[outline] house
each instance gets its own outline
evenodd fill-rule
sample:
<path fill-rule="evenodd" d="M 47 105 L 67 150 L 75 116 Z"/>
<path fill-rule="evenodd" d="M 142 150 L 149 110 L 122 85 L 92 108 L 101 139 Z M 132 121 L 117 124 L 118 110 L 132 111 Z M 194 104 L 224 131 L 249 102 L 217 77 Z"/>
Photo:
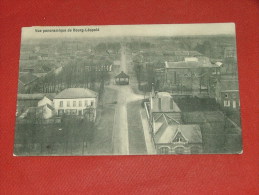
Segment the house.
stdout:
<path fill-rule="evenodd" d="M 44 94 L 18 94 L 17 99 L 17 113 L 18 115 L 22 113 L 28 109 L 30 107 L 36 107 L 38 106 L 38 102 L 44 97 Z"/>
<path fill-rule="evenodd" d="M 69 88 L 62 91 L 56 96 L 55 97 L 53 101 L 54 103 L 54 107 L 57 115 L 60 116 L 65 114 L 68 115 L 84 115 L 89 114 L 89 118 L 90 116 L 92 120 L 95 120 L 96 116 L 97 101 L 98 95 L 97 93 L 89 89 L 85 88 Z"/>
<path fill-rule="evenodd" d="M 150 102 L 147 110 L 150 122 L 151 132 L 157 153 L 160 154 L 196 154 L 202 152 L 202 137 L 200 128 L 198 124 L 184 124 L 182 120 L 182 116 L 181 111 L 169 93 L 165 92 L 158 92 L 156 93 L 152 92 L 150 96 Z"/>
<path fill-rule="evenodd" d="M 35 94 L 21 94 L 19 93 L 17 97 L 17 115 L 19 115 L 25 112 L 28 108 L 35 107 L 39 107 L 43 106 L 48 105 L 53 107 L 53 99 L 56 94 L 43 94 L 39 93 Z"/>
<path fill-rule="evenodd" d="M 216 86 L 216 96 L 215 98 L 216 100 L 224 110 L 233 111 L 239 111 L 240 107 L 239 90 L 238 86 L 238 82 L 237 77 L 233 77 L 229 76 L 229 77 L 224 76 L 226 77 L 221 77 L 221 79 L 217 81 Z"/>
<path fill-rule="evenodd" d="M 196 92 L 200 93 L 204 92 L 209 93 L 209 84 L 210 76 L 215 72 L 219 71 L 219 67 L 216 65 L 211 63 L 207 57 L 197 56 L 199 57 L 185 57 L 184 61 L 172 62 L 166 61 L 164 64 L 164 68 L 155 70 L 155 79 L 156 85 L 159 89 L 164 88 L 169 88 L 175 93 L 184 93 L 186 92 L 191 94 Z"/>
<path fill-rule="evenodd" d="M 121 72 L 121 73 L 115 76 L 115 83 L 118 85 L 128 85 L 129 83 L 129 75 L 128 75 L 122 71 Z"/>
<path fill-rule="evenodd" d="M 48 94 L 44 94 L 43 98 L 39 101 L 38 102 L 38 107 L 46 105 L 49 105 L 53 107 L 54 106 L 53 101 L 53 100 L 56 95 L 55 93 L 46 93 Z"/>
<path fill-rule="evenodd" d="M 103 58 L 99 59 L 95 59 L 92 57 L 91 56 L 91 60 L 86 61 L 82 62 L 82 64 L 84 67 L 86 71 L 90 71 L 107 72 L 111 72 L 112 70 L 113 63 L 112 62 L 108 60 Z"/>
<path fill-rule="evenodd" d="M 26 119 L 37 120 L 48 119 L 52 118 L 55 114 L 55 110 L 54 109 L 51 105 L 47 104 L 44 105 L 36 107 L 30 107 L 18 117 L 21 119 Z"/>

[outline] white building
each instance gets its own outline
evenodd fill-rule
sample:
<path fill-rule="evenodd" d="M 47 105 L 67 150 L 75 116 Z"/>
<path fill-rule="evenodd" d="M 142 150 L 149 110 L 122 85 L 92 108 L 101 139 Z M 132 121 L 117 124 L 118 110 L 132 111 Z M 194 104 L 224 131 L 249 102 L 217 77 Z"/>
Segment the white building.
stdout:
<path fill-rule="evenodd" d="M 33 120 L 42 119 L 49 119 L 53 117 L 54 115 L 54 109 L 51 105 L 47 104 L 44 105 L 36 107 L 30 107 L 24 112 L 19 116 L 19 119 L 35 119 Z"/>
<path fill-rule="evenodd" d="M 45 115 L 44 113 L 43 118 L 46 119 L 53 117 L 50 110 L 53 108 L 53 99 L 56 94 L 52 93 L 48 93 L 44 94 L 18 94 L 17 101 L 17 108 L 16 115 L 18 116 L 22 115 L 21 119 L 22 117 L 23 119 L 26 115 L 27 117 L 27 113 L 35 113 L 36 115 L 36 110 L 42 110 L 39 108 L 44 108 L 48 114 Z M 47 105 L 48 107 L 48 108 L 46 107 Z M 38 107 L 39 109 L 36 108 Z"/>
<path fill-rule="evenodd" d="M 56 113 L 56 114 L 60 116 L 64 114 L 71 115 L 79 115 L 92 114 L 93 118 L 94 121 L 96 116 L 96 111 L 98 94 L 95 92 L 89 89 L 83 88 L 68 88 L 59 93 L 53 100 Z"/>
<path fill-rule="evenodd" d="M 50 104 L 48 105 L 53 106 L 53 97 L 54 99 L 55 95 L 50 94 L 52 95 L 46 94 L 48 95 L 44 95 L 44 96 L 38 103 L 38 107 L 43 106 L 47 104 Z"/>

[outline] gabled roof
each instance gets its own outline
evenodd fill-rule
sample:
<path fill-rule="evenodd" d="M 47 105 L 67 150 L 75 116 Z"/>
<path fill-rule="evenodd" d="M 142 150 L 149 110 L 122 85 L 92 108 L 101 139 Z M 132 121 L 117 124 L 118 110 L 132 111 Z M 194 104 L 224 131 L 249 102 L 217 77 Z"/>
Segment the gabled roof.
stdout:
<path fill-rule="evenodd" d="M 51 100 L 53 100 L 56 95 L 55 93 L 48 93 L 44 94 L 42 93 L 26 94 L 18 93 L 18 100 L 40 100 L 44 98 L 44 96 Z"/>
<path fill-rule="evenodd" d="M 117 78 L 129 78 L 129 77 L 126 73 L 125 74 L 122 70 L 121 73 L 114 77 Z"/>
<path fill-rule="evenodd" d="M 155 97 L 151 97 L 152 99 L 151 104 L 152 112 L 181 112 L 181 111 L 178 106 L 173 100 L 172 96 L 169 93 L 165 92 L 158 92 L 153 96 Z"/>
<path fill-rule="evenodd" d="M 184 141 L 185 140 L 189 143 L 202 143 L 202 138 L 201 131 L 199 125 L 194 124 L 188 125 L 190 124 L 186 125 L 181 124 L 179 125 L 168 125 L 166 128 L 162 129 L 162 132 L 157 132 L 155 135 L 155 142 L 158 143 L 170 143 L 174 141 L 177 135 L 178 137 L 179 135 L 179 134 L 184 137 Z"/>
<path fill-rule="evenodd" d="M 164 129 L 171 125 L 177 125 L 181 123 L 181 117 L 180 113 L 175 113 L 170 115 L 170 113 L 154 113 L 152 114 L 155 124 L 154 131 L 155 135 L 157 133 L 163 133 Z"/>
<path fill-rule="evenodd" d="M 18 96 L 18 100 L 41 100 L 44 96 L 45 95 L 40 93 L 34 94 L 20 94 L 19 92 Z"/>
<path fill-rule="evenodd" d="M 57 94 L 55 93 L 46 93 L 45 96 L 46 97 L 50 100 L 52 101 L 55 97 Z"/>
<path fill-rule="evenodd" d="M 97 93 L 89 89 L 85 88 L 69 88 L 67 89 L 66 89 L 60 92 L 54 99 L 69 99 L 86 98 L 95 98 L 97 97 Z"/>

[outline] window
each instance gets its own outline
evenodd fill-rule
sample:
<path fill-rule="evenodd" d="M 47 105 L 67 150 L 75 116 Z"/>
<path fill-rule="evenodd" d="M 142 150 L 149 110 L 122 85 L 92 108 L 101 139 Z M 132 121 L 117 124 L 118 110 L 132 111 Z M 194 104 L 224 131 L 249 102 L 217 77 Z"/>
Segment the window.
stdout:
<path fill-rule="evenodd" d="M 88 106 L 88 102 L 89 101 L 85 100 L 85 107 Z"/>
<path fill-rule="evenodd" d="M 169 154 L 169 148 L 167 147 L 162 147 L 158 150 L 160 150 L 159 153 L 162 154 Z"/>
<path fill-rule="evenodd" d="M 60 101 L 60 105 L 59 103 L 60 107 L 63 107 L 63 101 Z"/>
<path fill-rule="evenodd" d="M 225 100 L 224 103 L 224 107 L 229 107 L 230 105 L 230 101 L 229 100 Z"/>
<path fill-rule="evenodd" d="M 228 94 L 225 94 L 225 98 L 228 98 Z"/>
<path fill-rule="evenodd" d="M 64 111 L 63 109 L 59 109 L 58 112 L 58 116 L 59 116 L 63 115 Z"/>
<path fill-rule="evenodd" d="M 67 101 L 67 107 L 70 107 L 70 101 Z"/>
<path fill-rule="evenodd" d="M 236 101 L 234 99 L 233 104 L 233 108 L 236 108 Z"/>
<path fill-rule="evenodd" d="M 76 101 L 73 101 L 73 107 L 76 107 Z"/>
<path fill-rule="evenodd" d="M 79 101 L 79 107 L 82 107 L 82 101 Z"/>
<path fill-rule="evenodd" d="M 91 101 L 91 106 L 94 106 L 94 101 Z"/>

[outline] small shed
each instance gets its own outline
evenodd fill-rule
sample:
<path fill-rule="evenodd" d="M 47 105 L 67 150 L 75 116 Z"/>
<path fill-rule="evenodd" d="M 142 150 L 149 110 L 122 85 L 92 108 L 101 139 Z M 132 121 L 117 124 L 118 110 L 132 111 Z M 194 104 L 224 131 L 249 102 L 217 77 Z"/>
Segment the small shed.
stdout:
<path fill-rule="evenodd" d="M 122 71 L 121 72 L 121 73 L 116 76 L 115 77 L 115 83 L 118 85 L 128 85 L 129 83 L 129 75 L 128 75 Z"/>

